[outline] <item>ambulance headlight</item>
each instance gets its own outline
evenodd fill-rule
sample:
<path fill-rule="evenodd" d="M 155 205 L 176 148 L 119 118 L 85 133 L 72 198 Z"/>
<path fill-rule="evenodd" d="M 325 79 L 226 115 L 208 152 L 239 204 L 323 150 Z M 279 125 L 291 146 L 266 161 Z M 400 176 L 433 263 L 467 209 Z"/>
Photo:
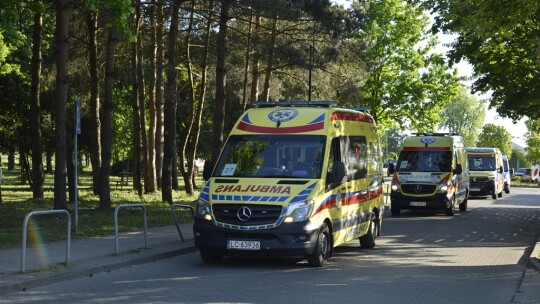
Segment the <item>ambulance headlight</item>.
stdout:
<path fill-rule="evenodd" d="M 314 200 L 309 200 L 300 202 L 289 205 L 287 213 L 284 220 L 285 223 L 298 222 L 306 221 L 310 217 L 312 209 L 314 204 Z"/>
<path fill-rule="evenodd" d="M 495 180 L 496 178 L 496 174 L 491 174 L 488 176 L 489 180 Z"/>
<path fill-rule="evenodd" d="M 210 205 L 207 201 L 200 199 L 197 202 L 196 213 L 196 217 L 200 219 L 208 220 L 212 220 Z"/>
<path fill-rule="evenodd" d="M 399 184 L 392 184 L 391 189 L 392 191 L 399 192 L 400 188 L 399 190 Z"/>
<path fill-rule="evenodd" d="M 440 192 L 444 192 L 443 193 L 448 191 L 448 187 L 445 183 L 444 185 L 441 185 L 440 190 Z"/>

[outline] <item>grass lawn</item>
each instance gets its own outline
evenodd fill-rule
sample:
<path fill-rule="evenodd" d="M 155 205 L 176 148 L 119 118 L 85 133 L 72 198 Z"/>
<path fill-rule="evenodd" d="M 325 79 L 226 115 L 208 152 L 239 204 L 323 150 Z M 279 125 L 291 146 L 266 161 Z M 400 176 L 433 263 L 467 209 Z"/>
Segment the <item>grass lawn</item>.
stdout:
<path fill-rule="evenodd" d="M 112 208 L 108 210 L 98 209 L 99 197 L 93 194 L 91 187 L 91 175 L 89 170 L 85 169 L 79 176 L 78 226 L 75 234 L 74 203 L 68 203 L 68 210 L 71 216 L 73 238 L 82 238 L 114 234 L 114 208 L 118 205 L 124 204 L 143 203 L 146 208 L 148 227 L 154 227 L 165 226 L 174 224 L 168 204 L 161 201 L 161 192 L 145 194 L 143 198 L 138 197 L 130 181 L 129 186 L 116 189 L 116 181 L 120 177 L 110 176 Z M 44 200 L 32 200 L 32 192 L 28 184 L 21 184 L 21 170 L 8 171 L 4 169 L 1 187 L 0 224 L 0 248 L 19 247 L 22 243 L 22 233 L 24 218 L 29 212 L 37 210 L 50 210 L 54 208 L 53 199 L 54 191 L 54 175 L 46 175 L 44 189 Z M 28 239 L 37 238 L 43 241 L 65 240 L 66 234 L 67 216 L 59 214 L 51 215 L 35 215 L 31 217 L 28 226 Z M 120 232 L 125 232 L 139 230 L 144 227 L 141 208 L 127 208 L 120 211 L 118 219 Z M 183 191 L 174 191 L 173 195 L 175 203 L 195 205 L 198 194 L 198 188 L 193 196 L 188 195 Z M 193 221 L 190 209 L 176 209 L 176 215 L 179 222 L 184 223 Z M 202 180 L 198 180 L 197 186 L 202 186 Z M 182 187 L 184 182 L 180 181 Z"/>

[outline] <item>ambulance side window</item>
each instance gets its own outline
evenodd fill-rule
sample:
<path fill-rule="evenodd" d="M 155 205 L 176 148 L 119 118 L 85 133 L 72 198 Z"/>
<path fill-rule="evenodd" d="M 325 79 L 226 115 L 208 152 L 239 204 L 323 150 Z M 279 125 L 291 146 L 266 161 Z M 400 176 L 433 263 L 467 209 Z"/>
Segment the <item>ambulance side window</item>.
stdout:
<path fill-rule="evenodd" d="M 368 170 L 368 146 L 365 136 L 344 136 L 333 140 L 332 147 L 335 154 L 334 160 L 344 162 L 347 172 L 347 180 L 354 180 L 364 178 L 366 177 Z"/>
<path fill-rule="evenodd" d="M 327 188 L 332 188 L 333 182 L 334 184 L 333 175 L 333 169 L 334 161 L 338 161 L 340 160 L 335 158 L 340 155 L 340 147 L 338 138 L 334 138 L 331 143 L 331 145 L 328 157 L 328 162 L 326 178 L 326 184 Z"/>
<path fill-rule="evenodd" d="M 368 175 L 371 176 L 378 174 L 380 172 L 381 160 L 381 153 L 380 146 L 375 142 L 377 141 L 371 141 L 369 142 L 368 165 Z"/>

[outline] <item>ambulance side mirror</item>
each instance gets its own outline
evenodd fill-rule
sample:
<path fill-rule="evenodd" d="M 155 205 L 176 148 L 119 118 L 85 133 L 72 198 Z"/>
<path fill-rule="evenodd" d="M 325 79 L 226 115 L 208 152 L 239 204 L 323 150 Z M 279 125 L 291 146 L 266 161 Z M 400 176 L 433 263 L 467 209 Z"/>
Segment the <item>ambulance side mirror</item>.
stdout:
<path fill-rule="evenodd" d="M 453 174 L 459 175 L 460 174 L 463 172 L 462 166 L 461 164 L 457 164 L 455 169 L 453 170 Z"/>
<path fill-rule="evenodd" d="M 515 173 L 514 168 L 511 168 L 509 172 L 510 176 L 513 177 Z"/>
<path fill-rule="evenodd" d="M 501 165 L 498 170 L 499 171 L 497 172 L 502 174 L 504 171 L 503 167 Z"/>
<path fill-rule="evenodd" d="M 395 167 L 394 163 L 390 163 L 388 166 L 388 173 L 390 174 L 394 174 L 395 172 Z"/>
<path fill-rule="evenodd" d="M 214 165 L 214 161 L 210 160 L 205 160 L 203 170 L 203 179 L 206 181 L 210 179 Z"/>
<path fill-rule="evenodd" d="M 344 163 L 340 161 L 336 161 L 335 163 L 334 161 L 332 173 L 333 173 L 333 181 L 336 183 L 341 183 L 343 180 L 346 174 L 346 170 L 345 165 Z"/>

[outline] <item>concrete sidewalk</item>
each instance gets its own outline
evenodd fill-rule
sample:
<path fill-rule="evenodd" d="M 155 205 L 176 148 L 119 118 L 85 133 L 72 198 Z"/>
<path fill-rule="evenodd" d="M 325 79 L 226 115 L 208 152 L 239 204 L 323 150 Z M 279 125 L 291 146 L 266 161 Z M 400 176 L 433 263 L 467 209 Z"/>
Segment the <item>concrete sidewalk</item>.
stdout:
<path fill-rule="evenodd" d="M 112 270 L 127 266 L 145 263 L 195 251 L 193 236 L 192 223 L 179 225 L 185 242 L 182 242 L 176 226 L 172 225 L 164 227 L 147 229 L 146 249 L 143 230 L 136 232 L 119 234 L 118 241 L 118 254 L 115 255 L 116 244 L 114 235 L 110 236 L 85 239 L 71 238 L 69 263 L 65 266 L 66 258 L 66 241 L 46 243 L 34 247 L 29 237 L 26 253 L 24 274 L 22 271 L 22 248 L 16 248 L 0 250 L 0 296 L 19 291 L 78 278 Z"/>

